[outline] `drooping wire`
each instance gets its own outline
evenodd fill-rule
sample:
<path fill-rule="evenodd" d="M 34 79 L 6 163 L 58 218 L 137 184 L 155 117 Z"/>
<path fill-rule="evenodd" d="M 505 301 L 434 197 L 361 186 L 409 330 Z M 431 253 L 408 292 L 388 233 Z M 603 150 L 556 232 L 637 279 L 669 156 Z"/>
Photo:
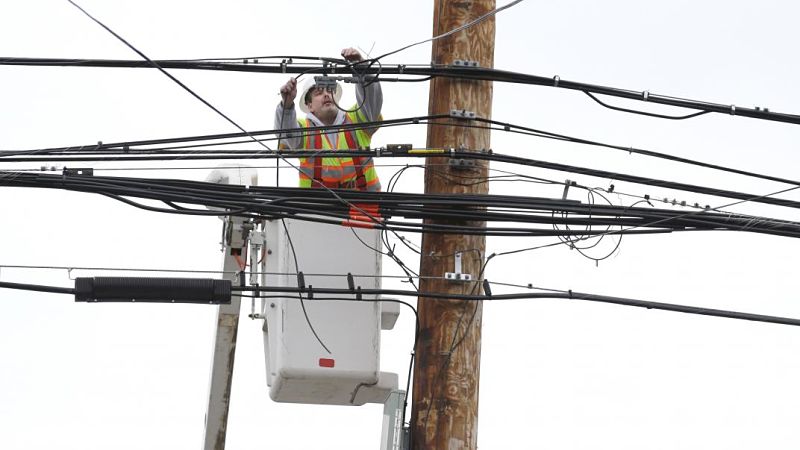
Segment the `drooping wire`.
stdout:
<path fill-rule="evenodd" d="M 328 354 L 332 353 L 322 340 L 316 331 L 311 321 L 306 308 L 304 299 L 301 291 L 298 289 L 298 295 L 305 320 L 311 332 L 319 343 Z M 285 223 L 284 219 L 281 219 L 281 223 L 286 233 L 287 239 L 292 253 L 296 271 L 297 271 L 299 278 L 300 271 L 296 252 L 287 226 Z"/>
<path fill-rule="evenodd" d="M 581 91 L 599 104 L 604 107 L 612 110 L 634 114 L 670 120 L 684 120 L 710 113 L 711 111 L 706 110 L 682 116 L 673 116 L 665 115 L 644 111 L 625 108 L 613 106 L 603 102 L 587 90 Z"/>

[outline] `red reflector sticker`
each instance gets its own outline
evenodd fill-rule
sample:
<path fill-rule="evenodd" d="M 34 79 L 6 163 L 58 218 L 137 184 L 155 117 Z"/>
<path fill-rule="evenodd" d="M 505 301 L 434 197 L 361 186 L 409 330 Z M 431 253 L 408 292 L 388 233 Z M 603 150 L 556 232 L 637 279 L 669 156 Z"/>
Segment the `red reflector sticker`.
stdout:
<path fill-rule="evenodd" d="M 320 367 L 333 368 L 335 364 L 335 363 L 334 359 L 326 358 L 320 358 L 319 361 L 319 365 Z"/>

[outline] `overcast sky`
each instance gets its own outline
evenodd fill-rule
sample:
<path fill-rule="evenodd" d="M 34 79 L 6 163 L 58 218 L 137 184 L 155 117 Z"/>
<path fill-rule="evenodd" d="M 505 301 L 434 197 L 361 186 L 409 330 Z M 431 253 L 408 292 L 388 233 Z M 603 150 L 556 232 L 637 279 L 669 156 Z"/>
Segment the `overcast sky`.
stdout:
<path fill-rule="evenodd" d="M 479 448 L 614 449 L 791 449 L 799 445 L 800 328 L 560 300 L 485 304 L 480 393 Z M 0 447 L 4 449 L 193 449 L 201 447 L 215 314 L 213 307 L 178 305 L 76 305 L 69 296 L 0 290 Z M 798 7 L 789 1 L 545 1 L 527 0 L 497 16 L 495 68 L 745 107 L 761 106 L 777 112 L 800 113 L 800 63 L 796 55 Z M 485 275 L 493 281 L 800 318 L 797 267 L 800 244 L 794 239 L 734 232 L 707 232 L 625 237 L 615 255 L 597 263 L 564 246 L 494 258 Z M 340 49 L 353 45 L 377 55 L 431 36 L 432 2 L 292 1 L 81 0 L 81 5 L 152 58 L 207 58 L 282 55 L 338 56 Z M 237 131 L 157 71 L 138 69 L 4 67 L 0 67 L 0 150 L 24 149 Z M 160 215 L 88 194 L 1 188 L 0 266 L 18 265 L 209 270 L 220 269 L 219 219 Z M 607 110 L 575 90 L 494 84 L 494 119 L 615 144 L 632 146 L 797 180 L 799 126 L 716 114 L 683 121 L 668 121 Z M 228 449 L 375 449 L 379 443 L 382 407 L 301 406 L 272 403 L 267 394 L 260 323 L 243 317 L 240 327 L 228 432 Z M 136 55 L 64 0 L 0 2 L 0 56 L 136 59 Z M 491 142 L 495 152 L 760 194 L 773 193 L 788 186 L 618 152 L 495 132 Z M 288 76 L 174 70 L 173 74 L 250 131 L 270 129 L 279 87 Z M 617 192 L 720 206 L 732 201 L 558 172 L 494 165 L 500 169 L 606 188 L 613 182 Z M 91 163 L 100 175 L 203 180 L 209 170 L 176 170 L 210 163 Z M 428 83 L 383 83 L 385 118 L 397 118 L 427 114 Z M 404 310 L 395 330 L 383 333 L 382 369 L 405 376 L 413 338 L 413 318 Z M 120 273 L 95 270 L 33 270 L 0 268 L 0 280 L 70 286 L 70 277 Z M 563 187 L 517 182 L 495 182 L 490 192 L 559 198 Z M 381 129 L 372 145 L 403 143 L 425 146 L 424 127 Z M 549 244 L 554 238 L 488 239 L 487 253 Z M 727 210 L 800 221 L 800 213 L 784 208 L 742 204 Z M 429 43 L 386 58 L 385 64 L 429 63 Z M 423 171 L 411 168 L 403 176 L 397 190 L 421 192 Z M 686 111 L 609 98 L 614 105 L 680 115 Z M 261 185 L 275 185 L 274 169 L 259 169 Z M 600 258 L 608 252 L 608 239 L 587 253 Z M 33 163 L 2 163 L 0 168 L 35 168 Z M 295 175 L 284 169 L 280 184 L 294 185 Z M 614 204 L 631 205 L 631 197 L 610 195 Z M 379 167 L 380 176 L 387 181 L 397 167 Z M 400 270 L 384 260 L 385 274 L 396 275 Z M 419 262 L 411 252 L 400 256 L 415 267 Z M 570 198 L 585 201 L 585 193 L 570 191 Z M 383 286 L 408 288 L 395 280 Z M 517 289 L 494 287 L 495 294 Z M 800 200 L 795 191 L 781 197 Z"/>

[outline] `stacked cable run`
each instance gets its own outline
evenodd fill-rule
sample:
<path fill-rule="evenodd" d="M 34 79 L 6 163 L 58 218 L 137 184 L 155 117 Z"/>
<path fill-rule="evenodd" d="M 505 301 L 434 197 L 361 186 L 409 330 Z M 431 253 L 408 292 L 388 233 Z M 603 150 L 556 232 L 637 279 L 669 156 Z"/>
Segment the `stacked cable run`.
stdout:
<path fill-rule="evenodd" d="M 704 210 L 687 213 L 666 209 L 587 204 L 570 200 L 498 195 L 441 195 L 335 190 L 334 194 L 324 190 L 227 185 L 193 181 L 158 179 L 37 174 L 1 171 L 0 186 L 57 189 L 99 194 L 151 211 L 190 215 L 233 215 L 263 219 L 291 217 L 304 220 L 359 227 L 377 228 L 400 232 L 426 232 L 510 236 L 572 236 L 661 233 L 680 231 L 722 230 L 750 232 L 800 238 L 800 222 L 733 214 L 723 214 Z M 620 227 L 603 230 L 558 228 L 558 226 Z M 146 204 L 140 200 L 161 201 L 165 206 Z M 440 222 L 429 223 L 433 218 Z"/>
<path fill-rule="evenodd" d="M 432 77 L 443 77 L 555 87 L 583 92 L 604 107 L 623 112 L 646 115 L 665 119 L 682 120 L 709 113 L 725 114 L 800 125 L 800 115 L 774 112 L 762 107 L 747 108 L 730 104 L 722 104 L 655 94 L 648 91 L 638 91 L 560 79 L 558 75 L 551 77 L 473 66 L 468 64 L 452 65 L 397 64 L 389 65 L 379 63 L 378 59 L 368 60 L 353 65 L 341 59 L 303 56 L 261 56 L 256 57 L 189 60 L 156 60 L 152 62 L 135 60 L 32 58 L 0 57 L 0 65 L 138 68 L 152 68 L 154 63 L 162 69 L 182 69 L 269 73 L 334 75 L 342 81 L 353 81 L 359 77 L 367 77 L 384 82 L 407 82 L 426 81 Z M 599 100 L 597 94 L 695 110 L 701 112 L 680 116 L 655 114 L 609 105 Z M 398 75 L 394 79 L 384 75 Z"/>

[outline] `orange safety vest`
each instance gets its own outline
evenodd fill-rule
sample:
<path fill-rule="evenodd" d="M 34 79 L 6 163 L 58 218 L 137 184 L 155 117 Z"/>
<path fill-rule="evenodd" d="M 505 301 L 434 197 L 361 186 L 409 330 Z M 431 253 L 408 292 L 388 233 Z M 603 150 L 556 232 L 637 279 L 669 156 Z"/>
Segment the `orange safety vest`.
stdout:
<path fill-rule="evenodd" d="M 314 157 L 300 158 L 300 187 L 320 187 L 320 185 L 330 188 L 352 189 L 375 192 L 380 190 L 380 183 L 371 157 L 344 157 L 319 155 Z M 311 150 L 329 150 L 332 154 L 336 150 L 356 150 L 369 148 L 372 134 L 375 130 L 358 129 L 356 130 L 339 131 L 336 148 L 332 144 L 326 135 L 321 131 L 304 133 L 302 149 Z M 367 122 L 366 117 L 359 111 L 350 111 L 345 114 L 344 124 L 354 124 Z M 309 119 L 300 119 L 297 124 L 302 128 L 307 128 L 315 126 Z"/>

